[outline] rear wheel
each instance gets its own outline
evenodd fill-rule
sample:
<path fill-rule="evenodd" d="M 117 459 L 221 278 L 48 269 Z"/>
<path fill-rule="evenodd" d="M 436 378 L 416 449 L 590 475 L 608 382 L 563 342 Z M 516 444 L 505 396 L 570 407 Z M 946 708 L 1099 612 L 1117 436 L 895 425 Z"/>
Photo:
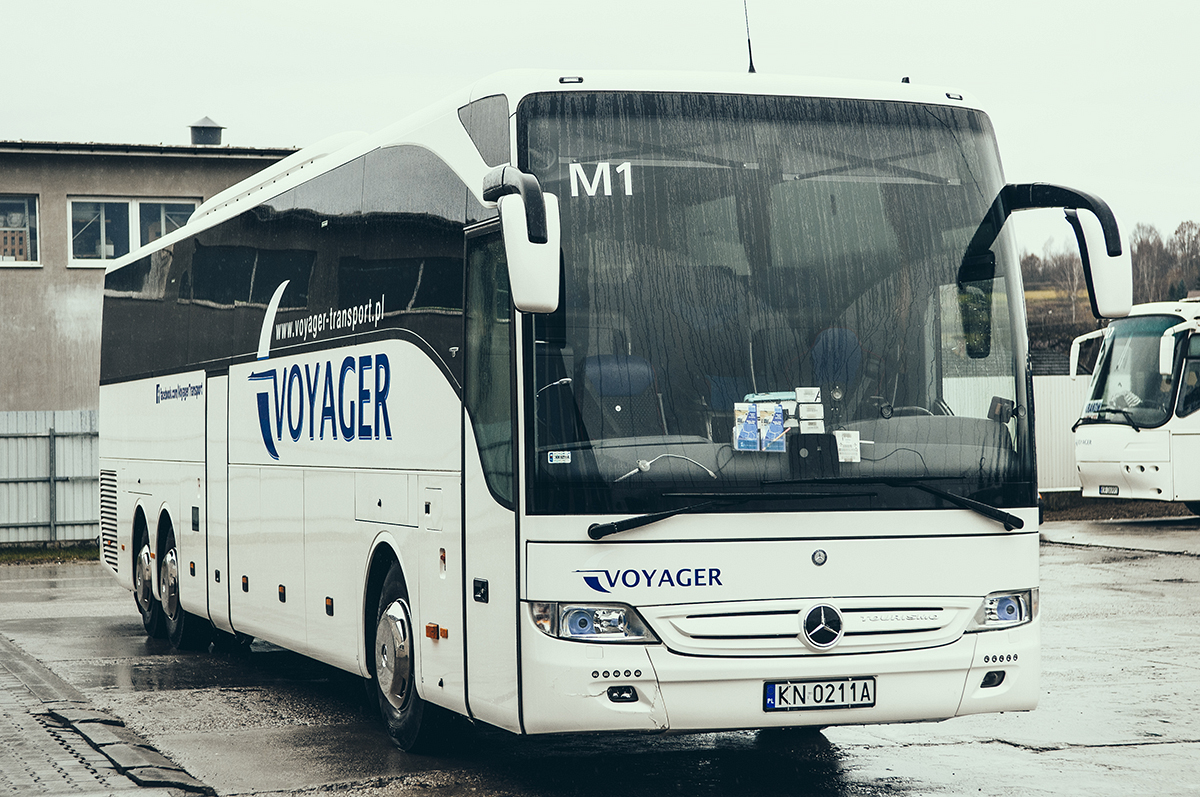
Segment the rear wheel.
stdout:
<path fill-rule="evenodd" d="M 443 709 L 425 702 L 417 693 L 415 685 L 415 662 L 416 642 L 407 590 L 400 567 L 393 564 L 383 582 L 376 618 L 374 649 L 372 656 L 375 691 L 380 711 L 389 735 L 396 746 L 405 751 L 422 751 L 435 746 L 440 737 L 448 717 Z"/>
<path fill-rule="evenodd" d="M 153 578 L 153 565 L 148 536 L 145 530 L 139 525 L 135 532 L 134 547 L 138 553 L 134 563 L 133 577 L 135 602 L 141 615 L 145 631 L 151 638 L 160 638 L 166 635 L 163 613 L 161 605 L 154 595 L 152 590 Z"/>
<path fill-rule="evenodd" d="M 185 611 L 180 604 L 180 566 L 174 531 L 168 529 L 165 550 L 160 563 L 160 588 L 163 622 L 167 636 L 173 646 L 178 649 L 198 649 L 206 646 L 211 638 L 211 625 L 206 619 Z"/>

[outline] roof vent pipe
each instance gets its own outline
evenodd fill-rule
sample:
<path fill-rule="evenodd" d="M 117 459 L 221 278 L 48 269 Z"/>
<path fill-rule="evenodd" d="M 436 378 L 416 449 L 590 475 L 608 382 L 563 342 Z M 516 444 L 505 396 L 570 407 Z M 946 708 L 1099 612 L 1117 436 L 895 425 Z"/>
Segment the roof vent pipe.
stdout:
<path fill-rule="evenodd" d="M 191 143 L 194 145 L 221 145 L 222 131 L 224 128 L 206 116 L 190 126 L 191 134 Z"/>

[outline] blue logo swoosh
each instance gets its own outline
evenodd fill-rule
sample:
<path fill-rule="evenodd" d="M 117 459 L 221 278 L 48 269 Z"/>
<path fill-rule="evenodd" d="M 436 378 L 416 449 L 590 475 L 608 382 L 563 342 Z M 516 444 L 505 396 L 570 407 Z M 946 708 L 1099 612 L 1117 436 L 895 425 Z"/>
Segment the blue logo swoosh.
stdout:
<path fill-rule="evenodd" d="M 610 591 L 602 586 L 599 580 L 599 577 L 594 575 L 585 575 L 584 578 L 585 583 L 594 590 L 604 593 L 610 593 Z"/>

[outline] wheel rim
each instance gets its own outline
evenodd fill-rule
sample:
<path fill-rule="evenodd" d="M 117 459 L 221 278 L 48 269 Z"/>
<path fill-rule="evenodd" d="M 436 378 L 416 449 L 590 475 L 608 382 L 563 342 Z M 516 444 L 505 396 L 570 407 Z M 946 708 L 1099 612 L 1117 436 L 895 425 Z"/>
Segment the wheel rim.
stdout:
<path fill-rule="evenodd" d="M 381 693 L 392 707 L 398 711 L 403 711 L 407 706 L 411 692 L 411 675 L 410 624 L 407 607 L 403 601 L 396 600 L 390 605 L 380 618 L 376 630 L 376 648 L 375 653 L 376 673 Z"/>
<path fill-rule="evenodd" d="M 160 591 L 162 596 L 163 610 L 167 617 L 174 621 L 177 615 L 179 605 L 178 598 L 178 562 L 176 549 L 172 548 L 164 555 L 161 565 L 161 578 Z"/>
<path fill-rule="evenodd" d="M 136 600 L 140 609 L 145 613 L 149 612 L 153 605 L 154 598 L 151 587 L 152 579 L 150 550 L 148 544 L 144 544 L 139 554 L 134 570 L 134 591 Z"/>

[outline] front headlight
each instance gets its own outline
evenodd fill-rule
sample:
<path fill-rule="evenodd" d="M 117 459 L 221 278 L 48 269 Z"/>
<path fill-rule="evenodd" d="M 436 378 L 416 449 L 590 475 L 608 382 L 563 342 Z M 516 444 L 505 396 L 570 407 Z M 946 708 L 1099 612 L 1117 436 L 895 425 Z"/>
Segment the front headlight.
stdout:
<path fill-rule="evenodd" d="M 1038 589 L 993 593 L 986 596 L 966 631 L 977 631 L 996 630 L 1018 626 L 1031 622 L 1038 613 Z"/>
<path fill-rule="evenodd" d="M 534 622 L 543 633 L 556 638 L 591 642 L 636 643 L 653 643 L 659 641 L 633 608 L 622 604 L 592 604 L 586 605 L 549 602 L 530 602 L 530 608 Z"/>

